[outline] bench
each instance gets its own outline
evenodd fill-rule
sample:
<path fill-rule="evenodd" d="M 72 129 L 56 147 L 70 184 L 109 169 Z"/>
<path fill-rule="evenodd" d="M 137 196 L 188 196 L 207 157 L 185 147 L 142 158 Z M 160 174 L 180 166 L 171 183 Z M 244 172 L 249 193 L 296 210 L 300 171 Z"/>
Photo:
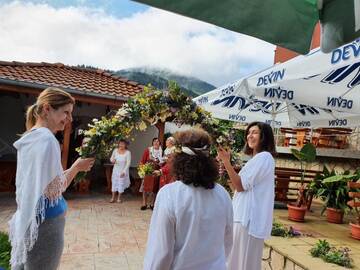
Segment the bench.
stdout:
<path fill-rule="evenodd" d="M 348 138 L 351 133 L 352 133 L 352 129 L 348 128 L 319 128 L 314 130 L 312 138 L 312 143 L 318 148 L 330 148 L 345 149 L 348 145 Z"/>
<path fill-rule="evenodd" d="M 283 127 L 279 129 L 281 133 L 284 134 L 284 141 L 283 146 L 288 147 L 292 146 L 301 147 L 307 143 L 311 141 L 310 140 L 311 129 L 305 128 L 295 128 L 297 129 L 289 128 L 285 128 Z"/>
<path fill-rule="evenodd" d="M 293 168 L 275 167 L 275 201 L 287 202 L 296 201 L 297 196 L 297 192 L 301 184 L 302 169 Z M 313 181 L 316 175 L 322 172 L 315 170 L 305 170 L 303 183 L 308 184 Z M 308 210 L 310 207 L 312 198 L 311 197 L 308 206 Z"/>

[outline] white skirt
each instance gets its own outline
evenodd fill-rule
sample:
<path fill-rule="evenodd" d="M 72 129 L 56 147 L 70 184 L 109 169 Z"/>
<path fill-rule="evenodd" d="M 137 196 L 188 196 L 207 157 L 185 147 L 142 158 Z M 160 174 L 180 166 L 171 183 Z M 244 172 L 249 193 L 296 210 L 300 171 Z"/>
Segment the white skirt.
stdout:
<path fill-rule="evenodd" d="M 261 270 L 262 252 L 263 254 L 264 239 L 256 238 L 250 235 L 249 234 L 247 228 L 243 227 L 240 223 L 234 223 L 233 230 L 233 244 L 232 249 L 227 259 L 227 270 Z"/>
<path fill-rule="evenodd" d="M 112 179 L 112 192 L 116 192 L 123 193 L 127 187 L 128 188 L 130 185 L 130 179 L 126 177 L 122 178 L 114 179 Z"/>

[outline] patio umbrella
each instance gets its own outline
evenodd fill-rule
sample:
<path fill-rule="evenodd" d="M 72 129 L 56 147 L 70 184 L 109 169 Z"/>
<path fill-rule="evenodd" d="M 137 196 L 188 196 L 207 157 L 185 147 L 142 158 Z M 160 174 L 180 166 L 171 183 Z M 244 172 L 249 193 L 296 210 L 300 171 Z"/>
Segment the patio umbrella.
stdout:
<path fill-rule="evenodd" d="M 313 51 L 308 55 L 296 57 L 288 61 L 274 66 L 238 82 L 234 87 L 234 94 L 248 97 L 252 96 L 269 100 L 276 100 L 290 103 L 303 104 L 335 111 L 345 111 L 351 113 L 360 114 L 360 42 L 358 40 L 335 49 L 329 54 L 322 53 L 319 49 Z"/>
<path fill-rule="evenodd" d="M 206 110 L 212 113 L 214 117 L 221 119 L 229 120 L 242 123 L 249 123 L 255 121 L 260 121 L 268 123 L 273 127 L 290 127 L 305 128 L 328 127 L 354 127 L 359 126 L 360 120 L 360 115 L 319 108 L 306 105 L 280 101 L 257 98 L 253 95 L 243 95 L 235 92 L 237 85 L 244 83 L 246 78 L 233 83 L 229 84 L 202 95 L 194 99 L 195 102 Z"/>
<path fill-rule="evenodd" d="M 351 41 L 360 36 L 360 0 L 235 0 L 224 0 L 220 1 L 212 0 L 183 0 L 179 1 L 167 0 L 136 0 L 136 1 L 203 21 L 234 31 L 256 37 L 271 43 L 284 47 L 302 54 L 305 54 L 309 52 L 315 25 L 320 21 L 322 28 L 321 48 L 325 51 L 328 52 L 335 48 Z"/>

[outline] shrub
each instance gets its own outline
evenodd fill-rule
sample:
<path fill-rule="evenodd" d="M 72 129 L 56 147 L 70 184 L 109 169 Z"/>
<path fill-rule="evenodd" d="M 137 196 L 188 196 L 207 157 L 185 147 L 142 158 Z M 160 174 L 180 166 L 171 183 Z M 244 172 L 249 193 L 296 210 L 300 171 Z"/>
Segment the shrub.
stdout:
<path fill-rule="evenodd" d="M 4 268 L 7 270 L 11 269 L 10 268 L 10 264 L 9 263 L 10 259 L 11 247 L 9 240 L 9 238 L 7 234 L 3 232 L 0 232 L 0 267 Z"/>
<path fill-rule="evenodd" d="M 352 268 L 352 260 L 350 257 L 349 253 L 350 249 L 346 247 L 342 248 L 337 248 L 330 245 L 330 243 L 325 240 L 320 239 L 310 251 L 310 254 L 314 257 L 318 257 L 322 258 L 326 262 L 335 264 L 349 268 Z"/>

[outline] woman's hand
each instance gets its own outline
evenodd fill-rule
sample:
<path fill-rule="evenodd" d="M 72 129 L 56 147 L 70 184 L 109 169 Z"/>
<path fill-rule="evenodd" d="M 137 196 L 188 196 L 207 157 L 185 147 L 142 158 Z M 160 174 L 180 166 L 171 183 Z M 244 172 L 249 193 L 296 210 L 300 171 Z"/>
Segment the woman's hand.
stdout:
<path fill-rule="evenodd" d="M 95 161 L 95 158 L 79 158 L 74 162 L 73 166 L 79 171 L 85 171 L 85 172 L 89 171 L 92 167 Z"/>
<path fill-rule="evenodd" d="M 225 150 L 224 148 L 220 147 L 217 150 L 218 154 L 217 158 L 221 160 L 224 163 L 230 163 L 230 158 L 231 154 L 229 150 Z"/>
<path fill-rule="evenodd" d="M 121 178 L 125 177 L 125 172 L 121 172 L 120 175 Z"/>
<path fill-rule="evenodd" d="M 161 176 L 161 170 L 155 170 L 154 169 L 153 174 L 157 176 Z"/>

